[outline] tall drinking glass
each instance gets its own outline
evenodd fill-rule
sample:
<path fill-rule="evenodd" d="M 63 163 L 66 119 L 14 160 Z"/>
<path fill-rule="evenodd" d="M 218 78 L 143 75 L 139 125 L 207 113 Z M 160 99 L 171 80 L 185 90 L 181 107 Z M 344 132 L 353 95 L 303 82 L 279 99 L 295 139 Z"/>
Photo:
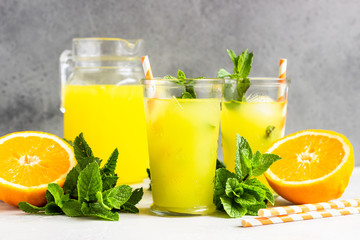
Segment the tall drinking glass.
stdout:
<path fill-rule="evenodd" d="M 248 81 L 241 79 L 225 79 L 224 94 L 222 105 L 221 122 L 221 134 L 224 162 L 228 169 L 233 171 L 235 167 L 236 143 L 236 135 L 237 133 L 246 138 L 254 151 L 259 150 L 262 154 L 275 141 L 284 136 L 286 119 L 287 104 L 288 88 L 289 80 L 276 78 L 250 78 L 250 87 Z M 239 99 L 239 91 L 248 88 L 244 96 Z M 267 182 L 263 175 L 258 178 L 267 185 Z"/>
<path fill-rule="evenodd" d="M 140 58 L 143 54 L 143 43 L 142 39 L 130 40 L 107 38 L 82 38 L 73 40 L 73 51 L 65 50 L 61 56 L 60 60 L 62 87 L 62 109 L 64 113 L 64 137 L 69 140 L 73 140 L 82 131 L 86 140 L 92 148 L 94 155 L 106 160 L 116 147 L 120 151 L 116 171 L 119 177 L 118 183 L 133 183 L 140 182 L 147 177 L 146 169 L 148 165 L 148 155 L 144 107 L 143 88 L 140 81 L 144 76 Z"/>
<path fill-rule="evenodd" d="M 215 210 L 213 203 L 214 182 L 218 142 L 218 135 L 220 119 L 220 106 L 223 84 L 223 79 L 192 79 L 180 80 L 176 79 L 168 80 L 158 80 L 145 80 L 145 103 L 147 125 L 153 202 L 151 210 L 158 214 L 173 214 L 177 215 L 188 214 L 208 214 Z"/>

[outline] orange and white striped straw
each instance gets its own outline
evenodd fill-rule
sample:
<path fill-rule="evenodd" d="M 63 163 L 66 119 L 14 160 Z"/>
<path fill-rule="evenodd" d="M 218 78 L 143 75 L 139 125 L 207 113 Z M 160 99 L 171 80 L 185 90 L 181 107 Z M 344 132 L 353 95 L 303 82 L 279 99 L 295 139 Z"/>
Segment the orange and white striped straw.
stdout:
<path fill-rule="evenodd" d="M 242 219 L 241 222 L 242 227 L 249 227 L 266 225 L 273 224 L 291 222 L 307 220 L 324 218 L 340 216 L 356 214 L 360 214 L 360 207 L 345 207 L 347 208 L 335 209 L 330 209 L 318 211 L 313 211 L 311 212 L 294 214 L 278 216 L 270 217 L 260 217 L 251 219 L 251 218 L 246 219 Z"/>
<path fill-rule="evenodd" d="M 279 78 L 284 79 L 286 78 L 287 61 L 287 59 L 282 58 L 280 59 L 279 74 Z"/>
<path fill-rule="evenodd" d="M 313 204 L 294 205 L 292 206 L 277 207 L 264 209 L 260 209 L 257 214 L 262 217 L 268 217 L 281 215 L 285 215 L 299 213 L 303 213 L 313 211 L 317 211 L 321 210 L 332 209 L 350 207 L 355 207 L 360 206 L 360 199 L 351 199 L 347 200 L 334 200 L 332 201 Z"/>
<path fill-rule="evenodd" d="M 147 54 L 146 56 L 142 56 L 141 58 L 143 69 L 144 70 L 145 78 L 149 80 L 149 79 L 153 79 L 153 76 L 151 68 L 149 58 Z"/>
<path fill-rule="evenodd" d="M 284 99 L 284 95 L 283 86 L 282 88 L 281 84 L 286 82 L 286 75 L 287 63 L 287 59 L 282 58 L 280 59 L 279 72 L 279 82 L 280 84 L 278 92 L 278 101 L 283 101 Z"/>

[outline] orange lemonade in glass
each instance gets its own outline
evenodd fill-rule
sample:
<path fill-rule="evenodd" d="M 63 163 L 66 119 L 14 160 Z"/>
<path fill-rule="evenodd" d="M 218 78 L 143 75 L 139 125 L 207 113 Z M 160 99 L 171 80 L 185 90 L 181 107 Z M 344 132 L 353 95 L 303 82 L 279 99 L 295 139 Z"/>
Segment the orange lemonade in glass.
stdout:
<path fill-rule="evenodd" d="M 214 183 L 218 142 L 218 137 L 220 118 L 220 106 L 222 87 L 222 81 L 218 79 L 207 79 L 195 80 L 185 80 L 192 84 L 196 93 L 196 98 L 181 98 L 181 93 L 186 86 L 174 84 L 174 80 L 158 80 L 144 81 L 149 83 L 146 87 L 146 115 L 147 123 L 152 192 L 153 200 L 152 211 L 158 214 L 207 214 L 212 212 L 216 209 L 213 203 Z M 153 95 L 151 89 L 154 85 L 157 89 Z"/>
<path fill-rule="evenodd" d="M 237 133 L 247 139 L 251 147 L 254 151 L 258 150 L 263 154 L 273 142 L 284 136 L 286 118 L 287 102 L 288 80 L 282 82 L 277 78 L 250 78 L 250 87 L 246 92 L 245 97 L 241 100 L 235 98 L 232 90 L 236 89 L 239 84 L 243 84 L 241 80 L 231 79 L 225 79 L 225 85 L 224 98 L 222 103 L 221 124 L 221 134 L 224 162 L 229 170 L 234 171 L 236 150 L 236 135 Z M 263 175 L 258 177 L 264 184 L 268 184 Z M 280 91 L 283 97 L 279 98 L 278 97 Z"/>

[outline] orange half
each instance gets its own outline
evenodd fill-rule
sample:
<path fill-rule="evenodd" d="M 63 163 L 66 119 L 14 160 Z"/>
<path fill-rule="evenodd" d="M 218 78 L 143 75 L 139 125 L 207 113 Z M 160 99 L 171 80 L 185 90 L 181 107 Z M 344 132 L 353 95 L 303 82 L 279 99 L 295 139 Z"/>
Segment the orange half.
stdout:
<path fill-rule="evenodd" d="M 274 143 L 266 152 L 279 155 L 282 159 L 274 163 L 268 170 L 265 175 L 270 185 L 279 195 L 288 200 L 298 204 L 322 202 L 341 197 L 348 184 L 354 165 L 354 155 L 352 145 L 346 137 L 336 132 L 324 130 L 305 130 L 287 136 Z"/>
<path fill-rule="evenodd" d="M 58 183 L 61 187 L 65 180 L 67 173 L 76 165 L 76 161 L 74 155 L 72 147 L 62 139 L 52 134 L 41 132 L 15 132 L 0 138 L 0 200 L 15 206 L 21 201 L 25 201 L 35 205 L 40 206 L 46 203 L 45 196 L 48 183 Z"/>

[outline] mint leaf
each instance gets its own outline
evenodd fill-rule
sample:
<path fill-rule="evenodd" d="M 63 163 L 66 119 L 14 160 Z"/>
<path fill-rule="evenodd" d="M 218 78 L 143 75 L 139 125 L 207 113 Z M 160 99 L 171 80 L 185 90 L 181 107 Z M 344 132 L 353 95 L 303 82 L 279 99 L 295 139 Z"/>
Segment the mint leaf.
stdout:
<path fill-rule="evenodd" d="M 115 172 L 118 156 L 118 151 L 119 150 L 115 149 L 107 161 L 105 165 L 101 168 L 100 172 L 102 179 L 103 185 L 103 189 L 104 191 L 112 188 L 116 185 L 118 178 L 117 174 L 115 174 Z"/>
<path fill-rule="evenodd" d="M 123 204 L 119 210 L 118 209 L 114 209 L 118 212 L 131 213 L 139 213 L 139 209 L 133 205 L 128 203 L 125 203 L 124 206 Z"/>
<path fill-rule="evenodd" d="M 140 212 L 139 211 L 138 208 L 134 206 L 141 200 L 141 199 L 143 195 L 143 188 L 138 188 L 133 191 L 128 201 L 121 206 L 120 210 L 117 211 L 121 212 L 136 213 Z"/>
<path fill-rule="evenodd" d="M 246 206 L 247 207 L 252 205 L 257 204 L 258 201 L 256 199 L 253 195 L 246 193 L 244 193 L 240 196 L 242 197 L 235 198 L 235 202 L 243 206 Z"/>
<path fill-rule="evenodd" d="M 260 163 L 261 153 L 258 151 L 257 150 L 253 156 L 251 163 L 251 166 L 253 170 L 253 175 L 255 171 L 255 169 Z"/>
<path fill-rule="evenodd" d="M 74 141 L 74 151 L 75 157 L 79 164 L 83 158 L 93 157 L 93 154 L 91 149 L 85 140 L 83 136 L 83 133 L 80 133 L 79 136 L 76 137 Z"/>
<path fill-rule="evenodd" d="M 19 202 L 18 205 L 19 208 L 23 211 L 27 213 L 36 213 L 43 212 L 45 209 L 45 207 L 38 207 L 26 202 Z"/>
<path fill-rule="evenodd" d="M 235 159 L 235 171 L 238 176 L 242 181 L 252 175 L 252 171 L 250 159 L 252 159 L 252 151 L 249 144 L 246 139 L 237 134 L 236 143 L 237 147 Z"/>
<path fill-rule="evenodd" d="M 73 167 L 67 175 L 63 187 L 64 191 L 66 194 L 70 194 L 71 197 L 76 198 L 78 197 L 77 184 L 78 178 L 81 170 L 79 165 L 78 164 L 74 167 Z"/>
<path fill-rule="evenodd" d="M 258 211 L 263 208 L 266 208 L 266 204 L 263 202 L 258 202 L 257 204 L 249 205 L 247 208 L 247 214 L 250 215 L 256 216 L 258 215 Z"/>
<path fill-rule="evenodd" d="M 85 168 L 89 163 L 96 162 L 99 164 L 100 162 L 99 158 L 94 157 L 91 149 L 85 140 L 83 136 L 83 133 L 79 133 L 81 134 L 75 138 L 74 143 L 74 151 L 75 157 L 79 165 L 81 170 Z"/>
<path fill-rule="evenodd" d="M 97 202 L 101 204 L 105 210 L 106 209 L 110 210 L 113 208 L 104 203 L 103 196 L 103 195 L 100 191 L 96 193 Z"/>
<path fill-rule="evenodd" d="M 61 204 L 61 201 L 64 194 L 63 189 L 56 183 L 51 183 L 49 184 L 48 185 L 48 189 L 49 193 L 53 196 L 54 200 L 54 203 L 57 205 Z"/>
<path fill-rule="evenodd" d="M 259 187 L 260 186 L 255 186 L 250 183 L 252 182 L 243 182 L 242 185 L 241 185 L 244 191 L 244 193 L 250 194 L 254 196 L 258 202 L 261 202 L 265 200 L 266 198 L 266 191 Z"/>
<path fill-rule="evenodd" d="M 219 70 L 217 74 L 217 78 L 223 78 L 231 76 L 231 74 L 229 72 L 222 68 L 222 69 Z"/>
<path fill-rule="evenodd" d="M 83 202 L 81 207 L 81 211 L 85 216 L 98 217 L 104 219 L 113 221 L 117 221 L 119 220 L 119 216 L 118 213 L 112 211 L 105 208 L 104 207 L 101 203 L 96 202 L 92 203 L 89 203 Z"/>
<path fill-rule="evenodd" d="M 85 202 L 96 201 L 96 193 L 100 191 L 101 193 L 102 189 L 102 182 L 100 174 L 99 165 L 95 162 L 91 162 L 93 163 L 88 164 L 86 168 L 80 172 L 78 181 L 77 185 L 78 191 L 78 195 L 80 202 Z"/>
<path fill-rule="evenodd" d="M 163 78 L 165 79 L 177 79 L 177 78 L 170 75 L 168 75 Z"/>
<path fill-rule="evenodd" d="M 103 191 L 105 191 L 114 187 L 115 187 L 116 183 L 117 183 L 118 177 L 117 175 L 113 176 L 110 176 L 102 175 L 103 189 Z"/>
<path fill-rule="evenodd" d="M 63 214 L 63 211 L 61 209 L 56 203 L 52 202 L 50 203 L 48 203 L 45 207 L 45 214 L 48 215 L 59 215 Z"/>
<path fill-rule="evenodd" d="M 272 154 L 262 154 L 260 158 L 255 161 L 253 161 L 254 163 L 252 167 L 253 167 L 253 176 L 259 176 L 265 172 L 273 163 L 281 159 L 278 155 Z"/>
<path fill-rule="evenodd" d="M 196 83 L 192 80 L 188 80 L 185 86 L 185 91 L 188 93 L 193 97 L 191 98 L 197 98 L 197 96 L 193 85 Z"/>
<path fill-rule="evenodd" d="M 106 204 L 112 208 L 120 209 L 121 206 L 128 201 L 132 194 L 132 190 L 130 186 L 126 185 L 121 185 L 106 191 L 102 194 L 105 204 Z"/>
<path fill-rule="evenodd" d="M 179 70 L 178 71 L 178 79 L 186 79 L 186 77 L 183 71 Z"/>
<path fill-rule="evenodd" d="M 196 98 L 197 96 L 193 85 L 195 84 L 194 80 L 190 80 L 180 79 L 174 82 L 176 84 L 184 86 L 184 88 L 181 97 L 183 99 L 189 99 Z"/>
<path fill-rule="evenodd" d="M 233 50 L 227 50 L 228 54 L 233 62 L 234 66 L 233 74 L 228 73 L 225 69 L 220 69 L 217 76 L 220 78 L 230 77 L 232 79 L 236 79 L 236 87 L 234 91 L 232 87 L 233 83 L 226 83 L 224 87 L 224 97 L 227 102 L 233 99 L 237 101 L 246 101 L 245 94 L 250 86 L 250 80 L 247 78 L 251 70 L 253 58 L 253 52 L 248 53 L 248 49 L 247 49 L 239 55 L 241 56 L 237 56 Z"/>
<path fill-rule="evenodd" d="M 246 139 L 238 134 L 235 136 L 237 137 L 236 141 L 237 149 L 242 150 L 240 151 L 245 150 L 247 150 L 249 155 L 248 157 L 251 158 L 253 157 L 252 149 L 251 149 L 250 145 Z"/>
<path fill-rule="evenodd" d="M 98 158 L 93 156 L 91 157 L 85 158 L 81 161 L 82 163 L 83 164 L 79 164 L 81 170 L 82 170 L 88 166 L 88 164 L 95 162 L 96 163 L 100 166 L 101 162 L 102 161 Z"/>
<path fill-rule="evenodd" d="M 55 200 L 51 193 L 47 190 L 45 195 L 46 197 L 46 199 L 47 203 L 54 202 L 55 202 Z"/>
<path fill-rule="evenodd" d="M 164 79 L 176 80 L 177 81 L 172 81 L 176 84 L 184 86 L 184 88 L 180 97 L 177 98 L 188 99 L 197 98 L 195 90 L 193 85 L 195 84 L 194 80 L 186 80 L 186 76 L 183 71 L 182 72 L 179 68 L 177 78 L 174 77 L 169 75 L 165 76 Z M 197 77 L 199 78 L 194 78 L 196 79 L 200 79 L 204 77 Z"/>
<path fill-rule="evenodd" d="M 118 156 L 119 153 L 117 148 L 116 148 L 111 155 L 104 166 L 101 169 L 101 174 L 113 175 L 115 174 L 115 170 L 117 162 Z"/>
<path fill-rule="evenodd" d="M 246 214 L 247 210 L 245 207 L 243 207 L 235 202 L 230 198 L 225 196 L 221 197 L 220 198 L 220 199 L 224 209 L 229 216 L 233 218 L 236 218 L 241 217 Z"/>
<path fill-rule="evenodd" d="M 83 216 L 83 213 L 81 211 L 81 207 L 82 205 L 80 201 L 73 199 L 71 199 L 68 201 L 63 202 L 62 210 L 65 214 L 66 215 L 70 217 L 79 217 Z"/>
<path fill-rule="evenodd" d="M 248 49 L 246 49 L 238 58 L 237 66 L 237 70 L 233 72 L 236 73 L 241 77 L 239 78 L 247 78 L 247 77 L 249 74 L 251 69 L 253 57 L 253 53 L 252 52 L 248 53 Z"/>
<path fill-rule="evenodd" d="M 237 177 L 236 174 L 232 173 L 228 170 L 224 168 L 220 168 L 216 170 L 215 180 L 214 189 L 214 194 L 213 201 L 218 210 L 219 210 L 223 209 L 220 198 L 221 196 L 225 195 L 226 185 L 227 179 L 230 178 L 235 178 Z"/>
<path fill-rule="evenodd" d="M 233 94 L 233 99 L 234 99 L 241 102 L 246 102 L 245 94 L 249 87 L 250 87 L 251 83 L 249 79 L 248 78 L 245 78 L 241 79 L 237 79 L 236 82 L 236 86 L 235 90 Z"/>
<path fill-rule="evenodd" d="M 184 91 L 182 94 L 181 98 L 184 99 L 191 99 L 194 97 L 188 92 Z"/>
<path fill-rule="evenodd" d="M 273 206 L 274 204 L 274 197 L 271 191 L 262 183 L 257 179 L 256 178 L 252 178 L 245 181 L 246 184 L 258 187 L 265 191 L 265 199 L 271 203 Z"/>
<path fill-rule="evenodd" d="M 227 49 L 227 52 L 233 62 L 234 66 L 234 73 L 237 73 L 237 67 L 239 58 L 235 53 L 234 51 Z"/>
<path fill-rule="evenodd" d="M 238 198 L 242 195 L 244 191 L 240 184 L 236 178 L 228 178 L 226 182 L 225 192 L 228 197 L 232 198 L 236 197 Z"/>
<path fill-rule="evenodd" d="M 70 195 L 69 194 L 65 194 L 61 197 L 61 201 L 62 203 L 70 200 Z"/>
<path fill-rule="evenodd" d="M 268 137 L 269 137 L 274 130 L 275 130 L 275 126 L 271 125 L 269 125 L 266 129 L 265 133 L 267 138 Z"/>
<path fill-rule="evenodd" d="M 144 193 L 143 190 L 142 186 L 141 188 L 138 188 L 133 191 L 130 197 L 127 202 L 128 203 L 134 205 L 135 205 L 141 200 Z"/>

